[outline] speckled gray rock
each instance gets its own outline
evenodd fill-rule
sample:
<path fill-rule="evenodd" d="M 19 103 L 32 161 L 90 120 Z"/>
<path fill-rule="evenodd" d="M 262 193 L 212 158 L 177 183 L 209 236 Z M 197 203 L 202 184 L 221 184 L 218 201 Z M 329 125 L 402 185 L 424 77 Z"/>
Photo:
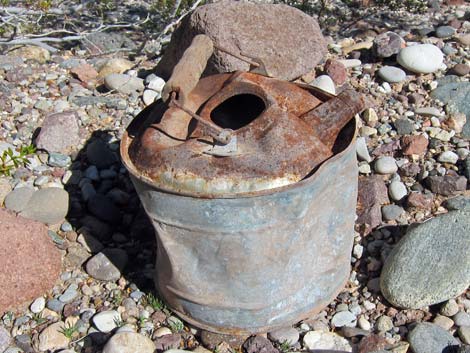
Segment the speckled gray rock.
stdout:
<path fill-rule="evenodd" d="M 444 206 L 449 210 L 470 210 L 470 196 L 464 196 L 460 195 L 449 199 L 444 202 Z"/>
<path fill-rule="evenodd" d="M 389 66 L 384 66 L 379 69 L 378 72 L 379 77 L 385 81 L 391 83 L 397 83 L 405 80 L 406 76 L 406 73 L 401 69 L 397 67 Z"/>
<path fill-rule="evenodd" d="M 196 34 L 207 34 L 215 43 L 235 53 L 241 53 L 245 55 L 262 59 L 268 71 L 275 77 L 287 80 L 291 80 L 301 76 L 315 67 L 327 52 L 326 43 L 316 20 L 297 9 L 281 4 L 268 4 L 231 1 L 222 1 L 198 7 L 191 15 L 186 17 L 177 30 L 173 33 L 171 42 L 156 69 L 156 73 L 166 80 Z M 249 64 L 219 50 L 215 50 L 206 68 L 206 74 L 240 70 L 249 71 Z"/>
<path fill-rule="evenodd" d="M 26 187 L 23 187 L 12 190 L 6 197 L 5 200 L 5 207 L 10 210 L 16 212 L 20 212 L 25 209 L 27 205 L 35 191 L 33 188 Z"/>
<path fill-rule="evenodd" d="M 24 217 L 42 222 L 48 224 L 55 224 L 61 222 L 65 217 L 68 211 L 69 205 L 69 196 L 67 192 L 60 188 L 52 187 L 50 188 L 40 189 L 33 194 L 27 206 L 20 214 Z"/>
<path fill-rule="evenodd" d="M 95 278 L 100 280 L 111 281 L 115 281 L 120 278 L 122 269 L 126 266 L 128 259 L 127 253 L 124 250 L 115 248 L 117 249 L 105 249 L 101 252 L 92 257 L 86 264 L 86 270 L 88 274 Z"/>
<path fill-rule="evenodd" d="M 418 323 L 411 331 L 408 336 L 408 341 L 414 353 L 445 353 L 449 346 L 454 346 L 459 345 L 459 342 L 449 333 L 437 325 L 429 323 Z"/>
<path fill-rule="evenodd" d="M 386 299 L 395 306 L 415 309 L 445 301 L 458 295 L 464 291 L 470 283 L 470 251 L 470 213 L 462 211 L 453 211 L 430 220 L 409 230 L 405 236 L 396 246 L 387 259 L 382 270 L 380 281 L 381 290 Z"/>
<path fill-rule="evenodd" d="M 450 37 L 454 35 L 456 31 L 456 29 L 451 26 L 439 26 L 436 30 L 436 36 L 439 38 L 446 38 Z"/>

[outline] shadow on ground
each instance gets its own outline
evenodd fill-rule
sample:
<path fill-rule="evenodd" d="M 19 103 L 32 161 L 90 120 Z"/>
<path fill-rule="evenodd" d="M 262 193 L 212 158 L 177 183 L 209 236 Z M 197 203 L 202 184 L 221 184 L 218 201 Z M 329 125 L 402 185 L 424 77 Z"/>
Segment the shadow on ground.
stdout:
<path fill-rule="evenodd" d="M 121 268 L 121 274 L 129 283 L 133 283 L 142 291 L 146 293 L 154 293 L 153 279 L 156 244 L 154 231 L 142 206 L 127 172 L 120 161 L 118 148 L 119 144 L 109 131 L 99 130 L 94 132 L 83 148 L 77 153 L 70 169 L 71 173 L 65 187 L 70 197 L 70 207 L 67 220 L 78 233 L 82 235 L 93 254 L 111 249 L 121 249 L 126 252 L 128 259 L 127 264 L 122 267 L 122 256 L 109 257 L 116 267 Z"/>

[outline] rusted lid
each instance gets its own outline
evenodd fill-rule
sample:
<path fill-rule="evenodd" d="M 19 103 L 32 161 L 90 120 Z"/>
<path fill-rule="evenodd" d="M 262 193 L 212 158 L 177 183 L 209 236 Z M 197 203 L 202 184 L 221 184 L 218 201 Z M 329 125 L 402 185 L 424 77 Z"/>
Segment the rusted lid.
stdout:
<path fill-rule="evenodd" d="M 274 188 L 297 182 L 302 179 L 333 154 L 333 147 L 339 132 L 363 107 L 363 97 L 352 91 L 347 91 L 337 97 L 316 91 L 312 88 L 251 73 L 237 72 L 232 74 L 220 74 L 201 79 L 185 101 L 184 110 L 174 106 L 166 108 L 161 101 L 151 121 L 134 139 L 129 148 L 130 159 L 139 172 L 159 186 L 179 192 L 217 194 L 250 192 Z M 231 131 L 230 143 L 224 147 L 208 134 L 207 126 L 212 126 Z M 200 122 L 194 119 L 188 112 L 195 112 Z"/>

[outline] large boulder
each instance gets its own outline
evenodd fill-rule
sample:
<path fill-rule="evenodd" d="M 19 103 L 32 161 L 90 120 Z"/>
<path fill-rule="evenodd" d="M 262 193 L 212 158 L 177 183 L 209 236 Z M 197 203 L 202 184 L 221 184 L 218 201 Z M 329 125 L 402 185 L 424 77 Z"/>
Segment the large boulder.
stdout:
<path fill-rule="evenodd" d="M 41 223 L 21 217 L 17 217 L 12 213 L 0 208 L 0 315 L 8 309 L 34 299 L 53 287 L 60 274 L 61 264 L 61 257 L 60 253 L 53 244 L 47 233 L 47 228 Z"/>
<path fill-rule="evenodd" d="M 171 74 L 173 69 L 196 34 L 205 34 L 211 38 L 216 45 L 234 53 L 261 59 L 270 75 L 279 79 L 291 80 L 299 77 L 315 67 L 327 52 L 326 43 L 316 20 L 297 9 L 281 4 L 258 4 L 234 1 L 222 1 L 197 8 L 193 13 L 185 18 L 173 35 L 170 43 L 156 69 L 158 75 L 167 80 Z M 216 48 L 214 53 L 210 59 L 204 75 L 239 70 L 247 71 L 250 69 L 249 64 Z"/>

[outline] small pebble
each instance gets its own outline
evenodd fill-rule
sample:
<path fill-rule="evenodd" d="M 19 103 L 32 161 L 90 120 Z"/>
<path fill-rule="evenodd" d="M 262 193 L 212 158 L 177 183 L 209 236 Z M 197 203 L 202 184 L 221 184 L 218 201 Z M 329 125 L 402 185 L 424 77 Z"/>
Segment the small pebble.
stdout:
<path fill-rule="evenodd" d="M 353 314 L 349 311 L 340 311 L 342 312 L 338 312 L 334 315 L 333 316 L 331 321 L 331 325 L 335 327 L 344 327 L 342 326 L 355 327 L 356 325 L 356 318 L 354 314 Z"/>
<path fill-rule="evenodd" d="M 439 26 L 436 30 L 436 36 L 439 38 L 447 38 L 451 37 L 456 33 L 456 29 L 450 26 Z"/>
<path fill-rule="evenodd" d="M 46 305 L 46 301 L 44 297 L 38 297 L 38 298 L 34 300 L 30 307 L 31 312 L 37 314 L 44 310 Z"/>
<path fill-rule="evenodd" d="M 335 85 L 333 81 L 329 76 L 325 75 L 321 75 L 317 77 L 310 84 L 311 86 L 319 88 L 329 93 L 334 95 L 336 94 L 336 90 Z"/>
<path fill-rule="evenodd" d="M 92 319 L 93 323 L 98 330 L 105 333 L 109 332 L 116 328 L 119 321 L 121 321 L 121 317 L 119 313 L 115 310 L 110 310 L 108 311 L 103 311 L 99 313 L 94 315 Z"/>
<path fill-rule="evenodd" d="M 453 321 L 454 321 L 456 326 L 470 326 L 470 314 L 466 313 L 467 312 L 460 311 L 460 312 L 453 316 Z"/>
<path fill-rule="evenodd" d="M 459 311 L 459 307 L 455 300 L 453 299 L 451 299 L 446 302 L 443 305 L 440 310 L 441 315 L 443 315 L 449 317 L 454 316 Z"/>
<path fill-rule="evenodd" d="M 456 164 L 459 158 L 457 154 L 451 151 L 445 151 L 439 155 L 438 160 L 439 162 L 444 163 Z"/>
<path fill-rule="evenodd" d="M 390 184 L 389 189 L 389 194 L 393 201 L 399 201 L 403 199 L 407 194 L 407 189 L 404 183 L 403 183 L 399 181 L 394 181 Z"/>
<path fill-rule="evenodd" d="M 392 174 L 397 172 L 398 171 L 398 167 L 394 158 L 392 157 L 384 156 L 386 157 L 381 157 L 376 160 L 374 167 L 376 172 L 380 174 Z"/>
<path fill-rule="evenodd" d="M 396 67 L 388 66 L 383 66 L 385 67 L 381 67 L 378 71 L 378 75 L 385 81 L 391 83 L 396 83 L 404 81 L 406 78 L 406 73 L 401 69 Z"/>
<path fill-rule="evenodd" d="M 376 323 L 376 327 L 379 332 L 385 332 L 389 331 L 394 327 L 393 324 L 392 320 L 390 317 L 383 315 L 378 318 Z"/>

